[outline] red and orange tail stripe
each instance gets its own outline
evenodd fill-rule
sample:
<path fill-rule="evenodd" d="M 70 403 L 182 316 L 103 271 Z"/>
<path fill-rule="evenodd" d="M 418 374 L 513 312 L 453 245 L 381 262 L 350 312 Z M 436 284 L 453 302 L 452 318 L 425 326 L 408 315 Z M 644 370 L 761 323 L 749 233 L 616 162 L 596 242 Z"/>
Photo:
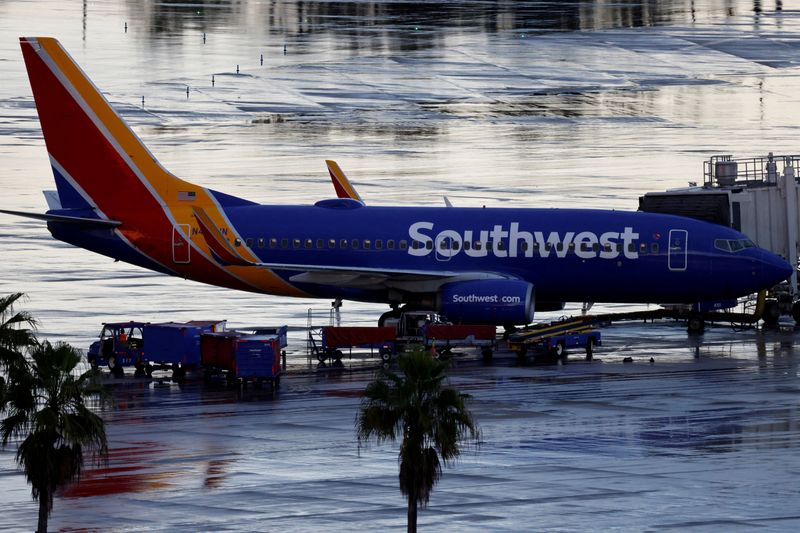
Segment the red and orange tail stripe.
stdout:
<path fill-rule="evenodd" d="M 177 178 L 165 169 L 117 113 L 57 40 L 48 37 L 20 38 L 20 42 L 46 144 L 53 166 L 69 179 L 84 198 L 102 217 L 122 221 L 115 233 L 139 252 L 168 269 L 194 280 L 243 290 L 300 296 L 305 295 L 267 269 L 221 264 L 214 260 L 194 215 L 193 207 L 200 207 L 216 227 L 232 238 L 240 238 L 220 204 L 207 189 Z M 191 244 L 190 261 L 177 264 L 174 260 L 171 239 L 173 231 L 180 231 Z M 251 250 L 243 246 L 239 253 L 245 261 L 260 262 Z"/>
<path fill-rule="evenodd" d="M 338 198 L 348 198 L 363 202 L 360 196 L 349 181 L 344 173 L 336 162 L 332 160 L 326 160 L 326 164 L 335 190 Z"/>

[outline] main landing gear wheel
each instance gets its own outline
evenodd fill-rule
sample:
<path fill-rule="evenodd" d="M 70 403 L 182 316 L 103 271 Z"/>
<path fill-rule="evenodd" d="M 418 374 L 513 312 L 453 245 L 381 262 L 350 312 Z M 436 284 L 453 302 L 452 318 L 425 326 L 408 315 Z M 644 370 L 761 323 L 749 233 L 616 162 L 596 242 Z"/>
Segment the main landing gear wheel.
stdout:
<path fill-rule="evenodd" d="M 765 305 L 762 317 L 765 325 L 770 326 L 775 326 L 778 324 L 780 316 L 780 308 L 778 302 L 774 300 L 768 300 Z M 794 305 L 792 311 L 794 317 Z"/>
<path fill-rule="evenodd" d="M 390 349 L 386 348 L 381 348 L 379 352 L 380 357 L 383 362 L 385 363 L 389 363 L 391 361 L 392 357 L 392 353 Z"/>
<path fill-rule="evenodd" d="M 689 334 L 696 335 L 703 334 L 705 326 L 704 318 L 700 314 L 696 314 L 690 316 L 687 321 L 687 331 Z"/>
<path fill-rule="evenodd" d="M 401 315 L 401 311 L 398 309 L 394 309 L 384 313 L 379 317 L 378 322 L 378 327 L 384 327 L 386 320 L 391 319 L 399 319 Z"/>

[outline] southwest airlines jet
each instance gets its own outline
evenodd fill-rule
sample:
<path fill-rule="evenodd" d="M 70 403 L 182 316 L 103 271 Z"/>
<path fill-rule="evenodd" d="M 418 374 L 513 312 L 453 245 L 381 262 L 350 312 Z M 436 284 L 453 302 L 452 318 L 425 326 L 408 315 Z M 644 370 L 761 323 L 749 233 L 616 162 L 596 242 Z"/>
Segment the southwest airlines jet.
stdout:
<path fill-rule="evenodd" d="M 435 308 L 455 322 L 512 325 L 532 322 L 534 309 L 552 309 L 562 302 L 692 303 L 736 298 L 774 285 L 792 274 L 792 267 L 783 259 L 755 246 L 747 237 L 729 228 L 682 217 L 648 213 L 577 209 L 533 209 L 436 207 L 381 207 L 365 205 L 353 190 L 311 205 L 262 205 L 181 180 L 162 167 L 55 38 L 21 38 L 22 49 L 57 188 L 49 197 L 47 214 L 8 212 L 45 220 L 52 235 L 59 240 L 151 270 L 229 288 L 284 296 L 341 299 Z"/>

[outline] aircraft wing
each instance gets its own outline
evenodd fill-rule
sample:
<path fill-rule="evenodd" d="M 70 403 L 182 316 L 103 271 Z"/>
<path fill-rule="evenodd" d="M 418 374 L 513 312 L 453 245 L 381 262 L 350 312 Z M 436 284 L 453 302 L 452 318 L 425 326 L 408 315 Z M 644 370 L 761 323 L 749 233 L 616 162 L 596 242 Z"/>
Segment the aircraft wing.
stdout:
<path fill-rule="evenodd" d="M 256 266 L 276 271 L 298 272 L 288 278 L 293 282 L 328 285 L 332 284 L 343 287 L 384 289 L 388 288 L 412 292 L 434 292 L 443 284 L 458 281 L 489 279 L 509 279 L 510 276 L 489 272 L 432 271 L 361 267 L 350 267 L 335 265 L 315 265 L 268 263 L 257 263 Z"/>
<path fill-rule="evenodd" d="M 2 213 L 51 222 L 58 222 L 75 224 L 89 227 L 94 226 L 98 228 L 112 228 L 121 225 L 120 221 L 63 215 L 47 214 L 35 213 L 0 209 L 0 213 Z"/>

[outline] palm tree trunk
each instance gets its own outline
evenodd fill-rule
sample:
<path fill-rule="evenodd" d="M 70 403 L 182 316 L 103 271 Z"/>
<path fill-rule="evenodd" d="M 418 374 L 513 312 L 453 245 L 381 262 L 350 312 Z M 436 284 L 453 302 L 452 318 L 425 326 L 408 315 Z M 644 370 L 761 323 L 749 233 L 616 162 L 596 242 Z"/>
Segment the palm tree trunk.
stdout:
<path fill-rule="evenodd" d="M 408 495 L 408 504 L 407 527 L 407 533 L 416 533 L 417 529 L 417 500 L 415 496 L 411 490 Z"/>
<path fill-rule="evenodd" d="M 48 504 L 49 496 L 46 491 L 41 491 L 39 494 L 39 513 L 38 520 L 37 533 L 47 533 L 48 515 Z"/>

